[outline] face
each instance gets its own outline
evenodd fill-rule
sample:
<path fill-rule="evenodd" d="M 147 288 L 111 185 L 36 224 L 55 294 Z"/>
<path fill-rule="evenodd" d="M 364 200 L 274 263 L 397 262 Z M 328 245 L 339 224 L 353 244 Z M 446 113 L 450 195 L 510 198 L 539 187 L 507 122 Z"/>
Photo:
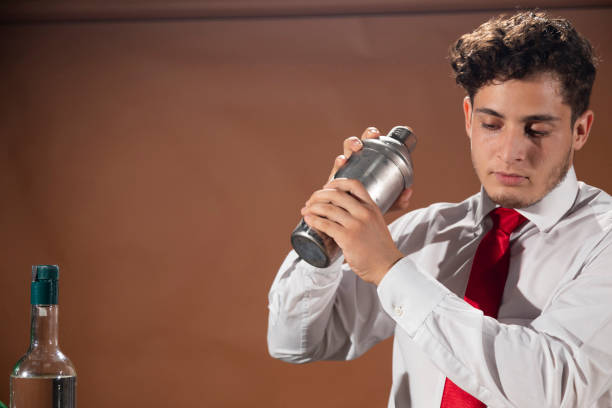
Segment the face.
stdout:
<path fill-rule="evenodd" d="M 574 151 L 579 150 L 587 140 L 593 119 L 593 111 L 586 111 L 571 125 L 571 107 L 562 101 L 559 81 L 546 72 L 523 79 L 494 82 L 479 89 L 473 100 L 473 107 L 468 97 L 463 101 L 467 134 L 470 139 L 472 160 L 477 175 L 486 192 L 497 203 L 506 208 L 519 208 L 528 206 L 540 200 L 562 180 L 572 164 Z"/>

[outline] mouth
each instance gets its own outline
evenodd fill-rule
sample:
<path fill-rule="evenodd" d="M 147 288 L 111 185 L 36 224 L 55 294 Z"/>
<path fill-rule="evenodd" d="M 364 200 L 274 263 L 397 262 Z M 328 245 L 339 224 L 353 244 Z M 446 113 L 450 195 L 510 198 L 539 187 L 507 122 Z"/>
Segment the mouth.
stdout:
<path fill-rule="evenodd" d="M 506 186 L 518 186 L 526 182 L 530 179 L 526 176 L 514 173 L 509 173 L 497 171 L 492 171 L 493 174 L 496 178 L 499 183 Z"/>

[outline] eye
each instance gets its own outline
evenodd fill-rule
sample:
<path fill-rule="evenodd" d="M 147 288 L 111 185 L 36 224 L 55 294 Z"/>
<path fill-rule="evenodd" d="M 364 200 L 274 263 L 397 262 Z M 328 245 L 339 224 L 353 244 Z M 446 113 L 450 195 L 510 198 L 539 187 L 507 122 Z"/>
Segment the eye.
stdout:
<path fill-rule="evenodd" d="M 497 130 L 501 127 L 498 124 L 494 123 L 488 123 L 482 122 L 481 124 L 482 128 L 489 130 Z"/>
<path fill-rule="evenodd" d="M 525 132 L 528 136 L 533 137 L 543 137 L 549 134 L 549 131 L 537 128 L 536 128 L 532 125 L 529 124 L 525 126 Z"/>

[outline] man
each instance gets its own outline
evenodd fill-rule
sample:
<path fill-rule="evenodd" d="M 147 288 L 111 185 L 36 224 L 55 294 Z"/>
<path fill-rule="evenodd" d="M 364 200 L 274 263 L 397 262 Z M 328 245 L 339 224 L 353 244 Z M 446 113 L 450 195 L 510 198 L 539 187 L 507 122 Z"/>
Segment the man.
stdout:
<path fill-rule="evenodd" d="M 271 355 L 292 362 L 356 358 L 380 341 L 394 334 L 393 381 L 388 407 L 611 407 L 612 399 L 612 198 L 602 191 L 577 181 L 573 166 L 574 153 L 586 143 L 595 116 L 587 107 L 595 75 L 594 58 L 588 41 L 577 34 L 569 22 L 534 13 L 520 13 L 508 18 L 493 19 L 460 38 L 451 49 L 451 63 L 458 83 L 468 91 L 463 106 L 474 168 L 482 185 L 481 192 L 457 204 L 441 203 L 408 213 L 387 227 L 380 212 L 359 181 L 335 178 L 310 197 L 302 211 L 306 224 L 334 238 L 344 252 L 344 264 L 340 259 L 324 270 L 311 267 L 291 252 L 282 265 L 270 291 L 268 341 Z M 332 175 L 361 144 L 355 137 L 344 142 L 344 155 L 337 158 Z M 405 190 L 395 206 L 405 209 L 411 192 Z M 362 137 L 379 137 L 378 131 L 370 127 Z"/>

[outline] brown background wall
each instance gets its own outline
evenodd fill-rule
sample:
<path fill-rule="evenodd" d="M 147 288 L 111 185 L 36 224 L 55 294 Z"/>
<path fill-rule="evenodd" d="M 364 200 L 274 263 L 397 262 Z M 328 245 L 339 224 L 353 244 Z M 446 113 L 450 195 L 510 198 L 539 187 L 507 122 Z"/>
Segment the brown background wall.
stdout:
<path fill-rule="evenodd" d="M 471 167 L 460 107 L 463 92 L 454 85 L 445 56 L 449 43 L 500 10 L 469 11 L 445 1 L 433 11 L 418 2 L 389 1 L 375 11 L 367 2 L 336 2 L 339 8 L 300 17 L 299 0 L 292 10 L 274 13 L 268 1 L 239 18 L 193 9 L 166 10 L 168 16 L 186 18 L 164 19 L 164 1 L 152 13 L 131 9 L 126 13 L 89 3 L 61 2 L 63 9 L 36 14 L 36 9 L 4 8 L 0 28 L 0 198 L 0 320 L 3 329 L 0 342 L 0 400 L 8 402 L 8 374 L 28 345 L 30 264 L 60 263 L 61 346 L 78 367 L 80 407 L 286 407 L 385 406 L 391 377 L 391 348 L 388 340 L 354 362 L 294 366 L 271 359 L 266 350 L 267 290 L 289 246 L 289 234 L 299 219 L 298 210 L 310 193 L 322 184 L 343 139 L 373 124 L 386 131 L 395 124 L 411 124 L 420 139 L 414 157 L 416 172 L 414 209 L 438 201 L 459 201 L 479 189 Z M 569 17 L 591 40 L 603 60 L 592 99 L 596 120 L 589 143 L 576 159 L 578 178 L 612 192 L 610 93 L 612 89 L 612 10 L 602 1 L 589 8 L 553 8 L 568 2 L 545 2 L 554 15 Z"/>

